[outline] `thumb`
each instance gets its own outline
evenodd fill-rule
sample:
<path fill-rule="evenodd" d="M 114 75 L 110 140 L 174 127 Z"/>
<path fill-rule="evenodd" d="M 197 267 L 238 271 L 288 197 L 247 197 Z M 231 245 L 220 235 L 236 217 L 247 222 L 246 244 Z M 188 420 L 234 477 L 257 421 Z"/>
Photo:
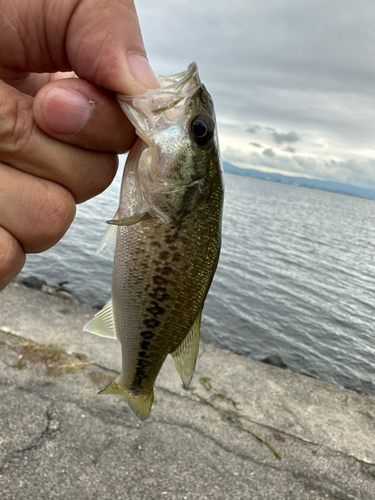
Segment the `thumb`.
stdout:
<path fill-rule="evenodd" d="M 68 26 L 65 46 L 66 54 L 71 67 L 80 78 L 88 80 L 97 85 L 113 91 L 132 95 L 144 92 L 149 88 L 158 88 L 159 84 L 147 60 L 137 15 L 133 0 L 95 0 L 81 0 L 74 11 Z"/>

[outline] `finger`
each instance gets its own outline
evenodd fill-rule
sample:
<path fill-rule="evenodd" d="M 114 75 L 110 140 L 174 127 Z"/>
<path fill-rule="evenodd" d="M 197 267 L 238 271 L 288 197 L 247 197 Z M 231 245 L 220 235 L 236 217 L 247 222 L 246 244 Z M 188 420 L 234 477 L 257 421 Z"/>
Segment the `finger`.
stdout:
<path fill-rule="evenodd" d="M 39 90 L 50 82 L 57 81 L 61 79 L 73 78 L 77 78 L 74 72 L 69 72 L 43 73 L 45 74 L 28 73 L 24 79 L 20 81 L 15 80 L 11 78 L 2 78 L 2 71 L 0 68 L 0 77 L 1 79 L 21 92 L 31 96 L 35 96 Z"/>
<path fill-rule="evenodd" d="M 16 238 L 3 228 L 0 226 L 0 291 L 4 289 L 17 275 L 21 270 L 25 263 L 25 254 Z"/>
<path fill-rule="evenodd" d="M 111 151 L 124 152 L 129 150 L 135 142 L 136 135 L 133 127 L 120 108 L 113 94 L 96 87 L 88 82 L 77 78 L 71 79 L 61 79 L 48 84 L 39 91 L 34 100 L 33 107 L 34 118 L 39 127 L 47 134 L 60 140 L 88 149 L 100 151 Z"/>
<path fill-rule="evenodd" d="M 40 0 L 29 0 L 25 9 L 25 0 L 7 0 L 2 7 L 5 14 L 0 17 L 0 59 L 5 67 L 14 68 L 21 72 L 49 73 L 73 70 L 80 78 L 88 80 L 99 86 L 115 91 L 127 94 L 139 94 L 152 87 L 159 87 L 158 83 L 147 61 L 138 20 L 133 0 L 67 0 L 60 2 L 53 0 L 44 0 L 42 10 Z M 9 44 L 10 32 L 13 40 Z"/>
<path fill-rule="evenodd" d="M 0 215 L 1 227 L 18 240 L 25 254 L 44 251 L 58 242 L 68 229 L 75 216 L 75 202 L 71 194 L 60 185 L 19 171 L 4 164 L 0 164 L 0 176 L 1 180 L 0 193 Z"/>
<path fill-rule="evenodd" d="M 66 53 L 72 68 L 80 78 L 87 79 L 104 88 L 126 94 L 135 95 L 143 92 L 150 88 L 158 88 L 159 84 L 148 62 L 137 15 L 133 0 L 120 0 L 114 1 L 109 4 L 107 0 L 96 0 L 94 9 L 89 0 L 82 0 L 76 9 L 70 20 L 66 41 Z"/>
<path fill-rule="evenodd" d="M 0 160 L 20 170 L 62 185 L 72 193 L 77 203 L 84 201 L 102 192 L 112 181 L 117 169 L 118 159 L 117 154 L 104 152 L 96 152 L 64 143 L 46 135 L 34 122 L 32 111 L 33 99 L 0 82 L 0 141 Z"/>
<path fill-rule="evenodd" d="M 62 79 L 73 78 L 77 78 L 74 72 L 70 71 L 70 72 L 43 73 L 43 74 L 30 73 L 0 66 L 0 79 L 9 85 L 15 88 L 21 92 L 34 97 L 40 89 L 50 82 L 56 81 Z"/>

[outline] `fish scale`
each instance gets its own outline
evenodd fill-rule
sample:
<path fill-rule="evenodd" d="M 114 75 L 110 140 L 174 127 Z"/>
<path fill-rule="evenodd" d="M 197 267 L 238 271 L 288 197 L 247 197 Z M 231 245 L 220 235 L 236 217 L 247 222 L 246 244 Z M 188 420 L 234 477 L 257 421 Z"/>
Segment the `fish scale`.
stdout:
<path fill-rule="evenodd" d="M 166 225 L 161 222 L 147 221 L 133 226 L 120 228 L 117 250 L 119 257 L 115 262 L 112 283 L 112 293 L 117 295 L 119 304 L 129 304 L 122 313 L 123 323 L 115 326 L 130 334 L 123 339 L 123 385 L 131 384 L 134 379 L 139 353 L 143 351 L 140 344 L 144 340 L 141 331 L 149 331 L 153 333 L 152 344 L 148 350 L 147 359 L 152 362 L 144 377 L 138 379 L 137 386 L 132 385 L 132 389 L 139 394 L 148 394 L 152 388 L 156 377 L 168 353 L 172 353 L 180 344 L 198 313 L 210 285 L 211 277 L 210 263 L 216 260 L 219 247 L 217 243 L 210 248 L 211 235 L 205 230 L 208 223 L 212 232 L 217 232 L 220 212 L 213 202 L 206 205 L 179 223 Z M 134 246 L 144 235 L 147 226 L 146 241 L 147 246 L 145 266 L 150 263 L 142 274 L 134 264 Z M 158 297 L 154 293 L 159 287 L 154 284 L 160 276 L 166 280 L 160 293 L 168 295 L 168 298 Z M 145 323 L 156 319 L 162 323 L 152 328 Z M 178 226 L 178 237 L 169 239 L 170 235 L 174 233 Z M 169 252 L 169 258 L 160 258 L 160 253 Z M 177 255 L 184 255 L 183 259 L 173 259 Z M 155 314 L 161 310 L 168 311 L 161 314 Z M 138 331 L 138 340 L 133 333 Z M 195 258 L 197 253 L 201 259 Z M 213 213 L 207 216 L 208 211 Z M 149 312 L 153 307 L 155 311 Z M 170 249 L 174 246 L 177 250 Z M 156 241 L 160 246 L 154 244 Z"/>
<path fill-rule="evenodd" d="M 199 344 L 199 333 L 202 308 L 216 269 L 220 251 L 223 196 L 223 180 L 212 99 L 199 79 L 197 68 L 194 62 L 187 71 L 170 77 L 158 77 L 163 88 L 151 90 L 140 96 L 118 98 L 123 109 L 136 128 L 139 138 L 129 155 L 125 166 L 118 211 L 103 239 L 116 238 L 112 283 L 112 299 L 83 329 L 120 340 L 122 352 L 122 370 L 120 376 L 100 393 L 121 394 L 126 397 L 134 413 L 142 420 L 148 417 L 153 401 L 153 386 L 167 355 L 172 354 L 176 368 L 183 382 L 187 387 L 193 375 Z"/>

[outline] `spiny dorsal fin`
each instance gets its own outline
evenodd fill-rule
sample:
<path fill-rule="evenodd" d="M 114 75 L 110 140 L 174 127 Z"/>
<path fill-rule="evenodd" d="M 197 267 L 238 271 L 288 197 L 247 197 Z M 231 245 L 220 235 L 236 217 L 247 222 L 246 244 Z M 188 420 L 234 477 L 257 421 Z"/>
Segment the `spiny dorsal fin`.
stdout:
<path fill-rule="evenodd" d="M 186 337 L 179 346 L 172 354 L 175 367 L 185 387 L 189 385 L 194 373 L 196 362 L 199 346 L 199 338 L 201 318 L 201 311 L 200 311 Z"/>
<path fill-rule="evenodd" d="M 117 380 L 107 385 L 99 394 L 120 394 L 126 398 L 132 411 L 141 421 L 146 420 L 149 415 L 153 403 L 154 397 L 153 389 L 147 396 L 140 395 L 136 396 L 130 392 L 125 389 L 125 387 Z"/>
<path fill-rule="evenodd" d="M 112 300 L 110 299 L 100 312 L 98 312 L 91 321 L 90 321 L 84 326 L 83 330 L 100 336 L 112 338 L 117 338 L 115 328 L 112 306 Z"/>

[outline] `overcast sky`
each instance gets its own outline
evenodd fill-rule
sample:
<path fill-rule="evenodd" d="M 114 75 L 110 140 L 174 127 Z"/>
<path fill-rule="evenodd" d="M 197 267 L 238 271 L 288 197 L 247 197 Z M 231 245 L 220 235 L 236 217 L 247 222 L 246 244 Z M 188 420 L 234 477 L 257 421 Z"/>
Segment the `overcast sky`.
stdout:
<path fill-rule="evenodd" d="M 193 60 L 197 61 L 202 80 L 213 97 L 217 115 L 222 158 L 237 166 L 350 183 L 358 186 L 375 188 L 375 0 L 135 0 L 150 62 L 156 74 L 169 74 L 181 71 Z"/>

